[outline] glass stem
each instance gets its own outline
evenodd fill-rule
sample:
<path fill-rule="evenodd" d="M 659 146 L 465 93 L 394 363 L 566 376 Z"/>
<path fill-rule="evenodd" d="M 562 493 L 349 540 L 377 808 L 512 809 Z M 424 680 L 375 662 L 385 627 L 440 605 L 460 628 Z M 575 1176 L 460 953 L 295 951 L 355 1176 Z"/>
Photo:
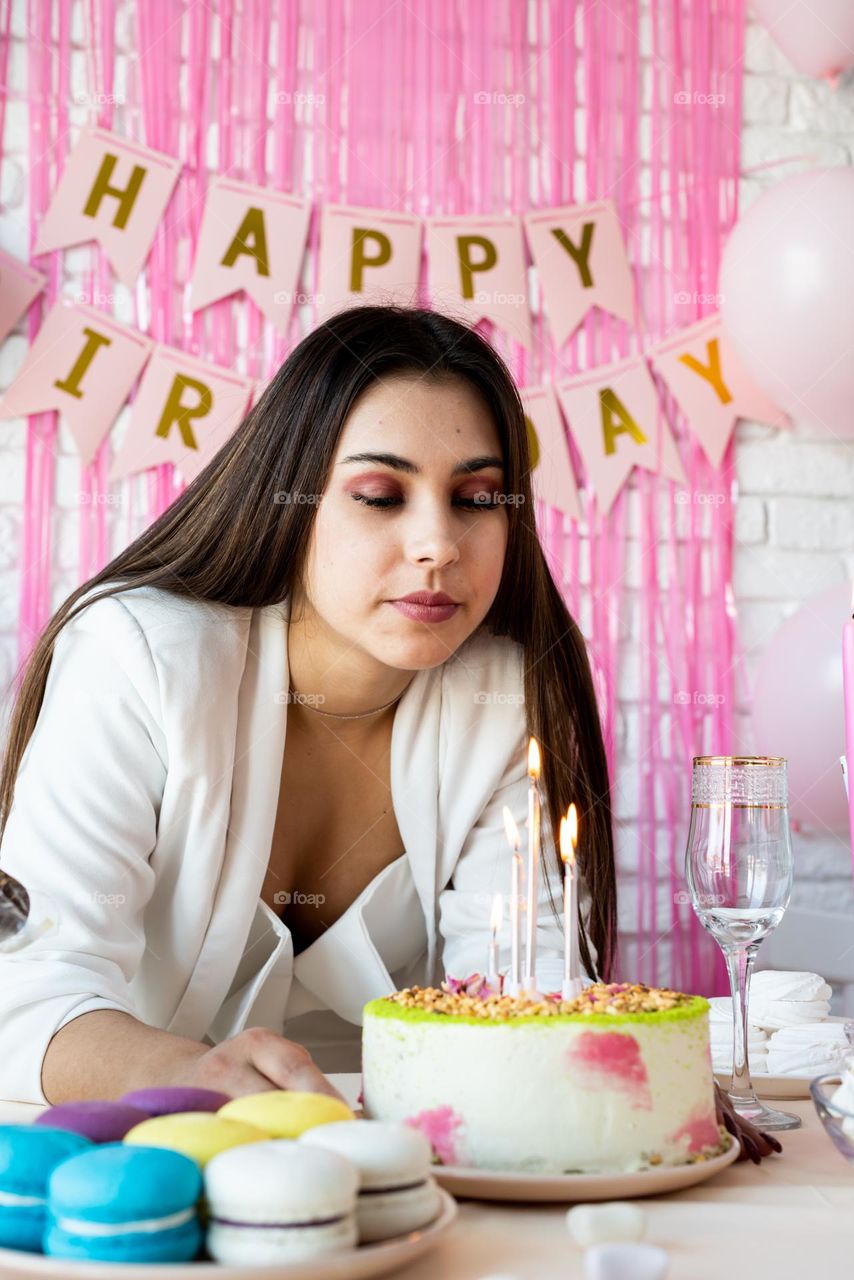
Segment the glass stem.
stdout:
<path fill-rule="evenodd" d="M 733 1065 L 729 1094 L 734 1103 L 742 1102 L 747 1103 L 757 1101 L 750 1075 L 748 1048 L 748 998 L 751 973 L 758 948 L 758 943 L 725 947 L 724 951 L 731 988 L 733 1017 Z"/>

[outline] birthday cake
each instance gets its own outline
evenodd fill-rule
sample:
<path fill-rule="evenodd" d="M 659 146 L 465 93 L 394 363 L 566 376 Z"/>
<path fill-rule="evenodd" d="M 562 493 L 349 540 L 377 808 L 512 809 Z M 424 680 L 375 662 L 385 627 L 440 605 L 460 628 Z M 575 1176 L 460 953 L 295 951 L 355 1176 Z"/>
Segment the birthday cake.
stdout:
<path fill-rule="evenodd" d="M 707 999 L 637 984 L 593 984 L 574 999 L 502 995 L 475 977 L 475 982 L 445 982 L 441 988 L 407 988 L 366 1004 L 363 1021 L 363 1109 L 367 1117 L 404 1122 L 424 1133 L 432 1145 L 435 1163 L 528 1173 L 621 1172 L 706 1159 L 722 1150 L 726 1132 L 717 1123 L 710 1049 Z"/>

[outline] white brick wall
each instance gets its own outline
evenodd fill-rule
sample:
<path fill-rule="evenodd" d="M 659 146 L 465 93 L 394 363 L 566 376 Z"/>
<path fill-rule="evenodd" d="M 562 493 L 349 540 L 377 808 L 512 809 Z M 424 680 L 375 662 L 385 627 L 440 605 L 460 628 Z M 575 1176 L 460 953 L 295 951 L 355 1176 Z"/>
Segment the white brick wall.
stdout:
<path fill-rule="evenodd" d="M 736 467 L 739 486 L 735 587 L 740 632 L 752 680 L 765 645 L 776 627 L 809 597 L 838 582 L 854 577 L 854 440 L 838 442 L 799 422 L 791 432 L 741 424 L 736 432 Z M 743 213 L 763 189 L 790 174 L 819 164 L 850 164 L 854 158 L 854 79 L 846 77 L 835 92 L 827 84 L 798 75 L 761 26 L 751 24 L 747 32 L 742 153 L 743 168 L 784 157 L 807 155 L 813 159 L 770 168 L 742 179 L 740 201 Z M 794 830 L 795 884 L 792 906 L 840 913 L 845 919 L 839 934 L 854 943 L 854 896 L 848 840 L 805 829 Z M 854 1014 L 854 981 L 836 985 L 834 1010 Z M 747 721 L 740 750 L 756 750 Z M 854 978 L 854 965 L 848 965 L 848 976 Z"/>
<path fill-rule="evenodd" d="M 737 546 L 735 580 L 740 632 L 751 674 L 774 629 L 811 594 L 854 574 L 854 442 L 827 441 L 800 423 L 791 433 L 745 422 L 736 431 L 739 500 L 736 515 Z M 760 25 L 748 27 L 744 89 L 743 168 L 805 153 L 814 158 L 806 163 L 851 163 L 854 152 L 854 86 L 850 77 L 835 91 L 796 74 Z M 26 430 L 23 422 L 0 423 L 0 680 L 5 686 L 13 674 L 16 656 L 15 631 Z M 14 97 L 25 89 L 25 51 L 22 6 L 14 6 L 5 156 L 2 168 L 0 246 L 20 257 L 27 257 L 27 116 L 23 103 Z M 626 885 L 620 915 L 628 932 L 635 919 L 635 893 L 631 872 L 637 852 L 631 833 L 638 806 L 636 766 L 639 677 L 636 646 L 627 642 L 619 690 L 618 739 L 622 763 L 615 793 L 620 873 Z M 797 867 L 795 903 L 853 913 L 854 901 L 847 844 L 821 833 L 798 832 L 795 836 Z M 76 585 L 79 465 L 68 431 L 62 427 L 58 439 L 57 488 L 59 552 L 54 587 L 55 605 Z M 639 494 L 628 493 L 626 591 L 620 634 L 637 637 L 636 589 L 641 555 Z M 742 211 L 770 184 L 806 165 L 792 163 L 745 177 L 740 185 Z M 21 333 L 0 346 L 0 389 L 5 388 L 22 360 L 26 345 Z M 80 288 L 91 255 L 85 246 L 65 252 L 66 288 Z M 123 20 L 118 36 L 117 94 L 125 83 L 127 37 Z M 732 749 L 748 752 L 755 750 L 744 708 L 739 708 L 740 737 Z M 124 543 L 124 510 L 110 510 L 114 552 Z M 119 318 L 131 323 L 128 291 L 114 283 Z M 582 544 L 581 577 L 590 580 L 586 538 Z M 623 953 L 630 970 L 635 947 L 630 937 Z M 78 80 L 83 70 L 82 56 L 75 51 L 73 71 Z M 842 996 L 854 1014 L 854 982 Z M 77 107 L 70 113 L 73 124 L 82 124 L 85 112 Z M 126 417 L 113 428 L 116 444 L 121 440 Z M 649 191 L 649 170 L 640 173 L 641 190 Z M 662 733 L 669 732 L 669 712 L 664 707 Z M 145 509 L 140 480 L 137 512 Z M 665 918 L 670 909 L 665 896 L 660 907 Z M 663 680 L 661 698 L 669 696 Z"/>

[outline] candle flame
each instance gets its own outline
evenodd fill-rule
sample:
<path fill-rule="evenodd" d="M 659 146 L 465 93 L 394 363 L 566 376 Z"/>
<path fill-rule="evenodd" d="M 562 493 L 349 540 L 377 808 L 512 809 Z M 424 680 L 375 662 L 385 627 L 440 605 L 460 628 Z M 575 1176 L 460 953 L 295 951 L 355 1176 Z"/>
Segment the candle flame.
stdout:
<path fill-rule="evenodd" d="M 540 776 L 541 762 L 539 746 L 536 738 L 532 736 L 529 741 L 527 769 L 529 776 L 537 780 Z"/>
<path fill-rule="evenodd" d="M 493 934 L 497 933 L 501 927 L 503 916 L 503 897 L 501 893 L 496 893 L 493 900 L 490 923 L 490 927 Z"/>
<path fill-rule="evenodd" d="M 566 818 L 561 817 L 559 832 L 560 851 L 563 862 L 570 866 L 574 866 L 576 858 L 575 850 L 578 838 L 578 821 L 576 804 L 572 803 L 568 809 Z"/>
<path fill-rule="evenodd" d="M 503 808 L 504 827 L 508 842 L 514 851 L 518 851 L 520 844 L 520 837 L 518 827 L 509 808 L 505 805 Z"/>

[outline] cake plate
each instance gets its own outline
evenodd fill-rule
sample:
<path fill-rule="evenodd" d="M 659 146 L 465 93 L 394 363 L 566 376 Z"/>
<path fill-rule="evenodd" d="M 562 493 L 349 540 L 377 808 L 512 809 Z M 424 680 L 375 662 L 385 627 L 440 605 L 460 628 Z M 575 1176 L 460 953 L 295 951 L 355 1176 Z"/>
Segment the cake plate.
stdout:
<path fill-rule="evenodd" d="M 384 1242 L 369 1244 L 297 1262 L 232 1266 L 207 1260 L 186 1263 L 126 1264 L 114 1262 L 83 1262 L 0 1248 L 0 1277 L 16 1280 L 26 1277 L 41 1277 L 45 1280 L 111 1280 L 124 1275 L 135 1280 L 367 1280 L 405 1267 L 431 1250 L 444 1235 L 457 1216 L 456 1202 L 446 1191 L 440 1190 L 441 1205 L 438 1217 L 428 1226 Z"/>
<path fill-rule="evenodd" d="M 659 1166 L 631 1173 L 603 1173 L 555 1175 L 528 1174 L 455 1166 L 433 1165 L 432 1172 L 437 1182 L 456 1197 L 496 1201 L 545 1201 L 570 1203 L 632 1198 L 664 1194 L 694 1186 L 715 1176 L 737 1159 L 740 1149 L 739 1141 L 727 1133 L 730 1145 L 723 1153 L 708 1160 L 674 1166 Z"/>

